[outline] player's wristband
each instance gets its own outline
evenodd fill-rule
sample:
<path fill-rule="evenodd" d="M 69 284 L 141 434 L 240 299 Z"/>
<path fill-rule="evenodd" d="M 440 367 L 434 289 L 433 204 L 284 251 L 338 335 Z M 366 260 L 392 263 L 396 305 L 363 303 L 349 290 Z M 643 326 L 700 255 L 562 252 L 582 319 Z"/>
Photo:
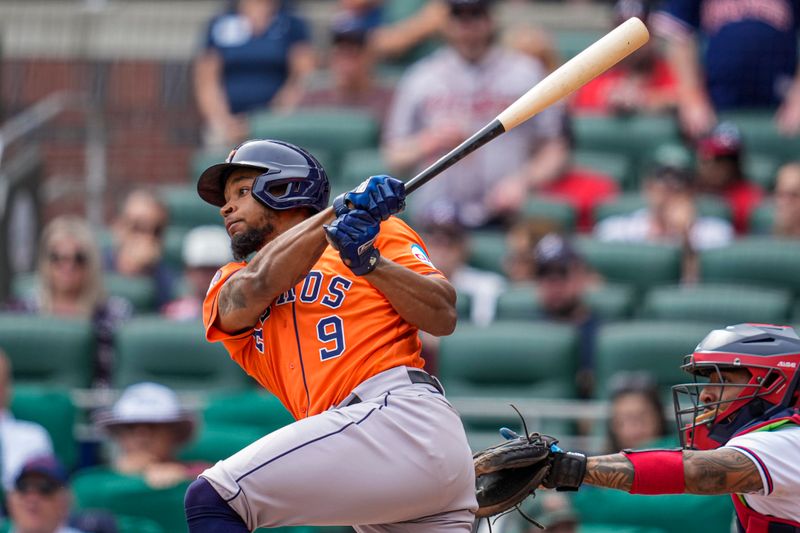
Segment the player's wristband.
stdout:
<path fill-rule="evenodd" d="M 624 450 L 623 453 L 632 464 L 634 468 L 634 478 L 630 492 L 632 494 L 646 494 L 650 495 L 665 494 L 681 494 L 685 492 L 685 482 L 682 450 L 650 450 L 640 451 Z"/>

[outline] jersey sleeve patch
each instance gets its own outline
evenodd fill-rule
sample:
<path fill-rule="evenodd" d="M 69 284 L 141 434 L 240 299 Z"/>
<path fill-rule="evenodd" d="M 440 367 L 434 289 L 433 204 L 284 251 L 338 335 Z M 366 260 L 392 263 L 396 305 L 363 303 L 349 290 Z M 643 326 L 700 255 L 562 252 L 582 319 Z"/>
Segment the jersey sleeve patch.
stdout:
<path fill-rule="evenodd" d="M 411 251 L 412 255 L 420 261 L 434 268 L 435 267 L 423 248 L 418 243 L 412 243 L 411 247 Z"/>

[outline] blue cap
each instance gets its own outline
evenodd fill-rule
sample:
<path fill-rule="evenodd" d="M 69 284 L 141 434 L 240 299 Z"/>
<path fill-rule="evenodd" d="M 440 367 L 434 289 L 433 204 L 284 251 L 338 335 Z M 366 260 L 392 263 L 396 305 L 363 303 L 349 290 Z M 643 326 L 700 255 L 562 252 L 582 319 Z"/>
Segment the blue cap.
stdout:
<path fill-rule="evenodd" d="M 68 475 L 66 470 L 56 457 L 48 455 L 43 456 L 39 456 L 28 459 L 23 465 L 15 479 L 15 485 L 18 485 L 26 476 L 33 475 L 40 475 L 58 483 L 60 486 L 66 486 L 68 482 Z"/>

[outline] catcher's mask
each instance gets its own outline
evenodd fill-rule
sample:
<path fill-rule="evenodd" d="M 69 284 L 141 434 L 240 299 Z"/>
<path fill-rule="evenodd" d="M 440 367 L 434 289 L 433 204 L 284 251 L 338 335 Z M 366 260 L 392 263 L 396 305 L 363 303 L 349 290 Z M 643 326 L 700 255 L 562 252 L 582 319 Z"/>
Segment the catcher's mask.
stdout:
<path fill-rule="evenodd" d="M 251 193 L 254 198 L 267 207 L 277 210 L 283 210 L 302 207 L 310 207 L 315 213 L 323 210 L 328 204 L 330 192 L 330 184 L 326 173 L 319 161 L 305 149 L 283 141 L 263 139 L 245 141 L 232 151 L 224 163 L 215 164 L 205 170 L 199 178 L 197 189 L 200 197 L 208 203 L 220 207 L 225 206 L 224 190 L 226 180 L 235 168 L 253 168 L 264 172 L 254 179 Z"/>
<path fill-rule="evenodd" d="M 693 353 L 685 357 L 682 369 L 693 375 L 694 382 L 672 386 L 676 418 L 682 446 L 692 449 L 713 449 L 719 447 L 747 425 L 768 419 L 779 411 L 799 405 L 798 386 L 800 358 L 800 338 L 791 327 L 760 324 L 740 324 L 712 331 L 702 340 Z M 741 383 L 728 383 L 723 376 L 724 370 L 746 369 L 749 373 L 749 381 Z M 703 390 L 707 387 L 713 388 L 714 394 L 706 394 L 704 403 Z"/>

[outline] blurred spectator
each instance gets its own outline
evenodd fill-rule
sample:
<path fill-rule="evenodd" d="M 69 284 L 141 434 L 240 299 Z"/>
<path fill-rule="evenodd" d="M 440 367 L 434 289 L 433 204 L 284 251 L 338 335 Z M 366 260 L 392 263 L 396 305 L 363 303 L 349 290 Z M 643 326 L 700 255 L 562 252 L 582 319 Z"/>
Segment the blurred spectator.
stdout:
<path fill-rule="evenodd" d="M 132 192 L 126 197 L 116 219 L 112 223 L 113 240 L 113 250 L 107 250 L 103 257 L 104 267 L 108 271 L 131 277 L 151 277 L 155 285 L 156 295 L 156 306 L 159 307 L 171 299 L 175 288 L 176 274 L 164 261 L 164 236 L 168 222 L 168 212 L 166 206 L 158 196 L 150 191 L 140 189 Z"/>
<path fill-rule="evenodd" d="M 381 59 L 402 59 L 414 52 L 416 47 L 425 43 L 438 36 L 445 26 L 448 16 L 448 6 L 446 0 L 428 0 L 419 9 L 402 19 L 392 23 L 387 23 L 383 20 L 370 34 L 369 45 L 377 57 Z M 357 4 L 361 0 L 354 0 Z M 350 0 L 342 0 L 346 3 Z"/>
<path fill-rule="evenodd" d="M 605 386 L 610 392 L 610 410 L 608 422 L 608 453 L 614 453 L 624 449 L 636 449 L 672 446 L 677 444 L 674 438 L 666 439 L 669 433 L 659 389 L 654 377 L 646 372 L 619 372 L 611 377 Z"/>
<path fill-rule="evenodd" d="M 64 216 L 52 220 L 45 228 L 40 241 L 36 291 L 32 296 L 13 302 L 11 308 L 18 311 L 69 318 L 81 318 L 90 320 L 93 326 L 96 342 L 95 368 L 93 373 L 95 386 L 107 386 L 113 368 L 114 334 L 119 326 L 132 315 L 132 306 L 128 301 L 119 297 L 106 295 L 104 286 L 100 255 L 95 236 L 83 218 Z"/>
<path fill-rule="evenodd" d="M 679 81 L 679 114 L 684 129 L 693 137 L 703 136 L 715 125 L 717 112 L 739 109 L 778 109 L 775 119 L 779 128 L 786 134 L 795 134 L 800 128 L 800 80 L 797 75 L 798 41 L 798 27 L 800 23 L 800 4 L 791 0 L 772 0 L 737 2 L 724 2 L 717 0 L 668 0 L 652 19 L 654 31 L 668 40 L 668 54 Z M 699 58 L 701 48 L 703 57 L 702 64 Z"/>
<path fill-rule="evenodd" d="M 218 269 L 226 263 L 233 261 L 233 257 L 230 249 L 230 239 L 225 229 L 220 226 L 199 226 L 189 231 L 183 239 L 182 259 L 185 266 L 184 275 L 188 291 L 187 295 L 167 303 L 162 309 L 162 314 L 172 320 L 193 320 L 200 319 L 202 315 L 202 304 L 212 278 Z"/>
<path fill-rule="evenodd" d="M 540 63 L 525 55 L 494 45 L 495 27 L 488 0 L 448 0 L 449 16 L 444 32 L 448 45 L 411 67 L 398 86 L 385 130 L 384 149 L 387 161 L 394 171 L 403 174 L 422 168 L 494 119 L 496 115 L 543 77 L 544 69 Z M 410 206 L 412 217 L 428 218 L 432 212 L 451 211 L 453 221 L 467 227 L 478 227 L 499 219 L 519 208 L 529 192 L 539 189 L 560 176 L 568 161 L 568 149 L 563 130 L 563 108 L 553 106 L 469 156 L 456 167 L 446 171 L 418 192 L 419 196 Z"/>
<path fill-rule="evenodd" d="M 207 144 L 231 146 L 244 139 L 248 132 L 245 113 L 268 108 L 289 110 L 294 108 L 302 96 L 306 79 L 315 67 L 315 55 L 309 40 L 309 31 L 306 22 L 288 11 L 281 0 L 236 0 L 230 10 L 212 19 L 206 32 L 204 45 L 195 62 L 194 89 L 200 111 L 206 123 Z"/>
<path fill-rule="evenodd" d="M 377 79 L 374 71 L 375 63 L 375 54 L 367 45 L 368 31 L 358 25 L 357 21 L 340 17 L 335 20 L 331 28 L 331 42 L 329 65 L 331 77 L 327 85 L 308 90 L 300 102 L 300 107 L 341 107 L 368 111 L 382 124 L 390 104 L 393 88 Z"/>
<path fill-rule="evenodd" d="M 694 281 L 697 277 L 697 252 L 704 250 L 725 246 L 733 240 L 734 234 L 733 227 L 723 218 L 698 215 L 694 192 L 693 176 L 688 170 L 673 166 L 660 165 L 647 175 L 643 184 L 642 192 L 647 206 L 631 213 L 608 217 L 597 224 L 594 231 L 597 238 L 604 241 L 617 241 L 641 243 L 663 243 L 680 245 L 683 251 L 683 277 L 685 281 Z"/>
<path fill-rule="evenodd" d="M 383 0 L 338 0 L 337 16 L 344 16 L 348 19 L 353 21 L 358 27 L 366 32 L 374 29 L 380 26 L 383 20 Z"/>
<path fill-rule="evenodd" d="M 182 408 L 174 391 L 167 387 L 156 383 L 145 382 L 129 386 L 109 411 L 97 413 L 96 418 L 97 425 L 108 433 L 114 449 L 111 464 L 113 470 L 121 474 L 142 476 L 146 483 L 153 488 L 165 488 L 196 477 L 208 465 L 179 462 L 177 458 L 178 451 L 191 440 L 195 429 L 194 416 Z"/>
<path fill-rule="evenodd" d="M 73 499 L 68 484 L 67 472 L 53 456 L 40 456 L 27 461 L 16 476 L 13 485 L 6 498 L 13 533 L 84 533 L 82 530 L 67 526 Z"/>
<path fill-rule="evenodd" d="M 727 202 L 732 210 L 734 227 L 739 234 L 747 233 L 750 212 L 763 200 L 763 192 L 759 186 L 747 180 L 743 168 L 743 146 L 739 130 L 733 123 L 723 122 L 716 126 L 710 134 L 700 139 L 697 144 L 697 192 L 719 196 Z"/>
<path fill-rule="evenodd" d="M 795 239 L 800 238 L 800 162 L 791 162 L 782 166 L 778 171 L 774 196 L 775 207 L 773 232 L 775 236 Z"/>
<path fill-rule="evenodd" d="M 593 387 L 593 376 L 595 340 L 600 323 L 599 319 L 586 303 L 586 296 L 592 281 L 592 276 L 584 260 L 566 239 L 556 234 L 547 234 L 537 244 L 534 251 L 535 269 L 535 285 L 541 319 L 571 324 L 577 328 L 579 335 L 579 354 L 577 384 L 580 396 L 588 398 Z"/>
<path fill-rule="evenodd" d="M 13 486 L 15 477 L 26 461 L 34 456 L 53 454 L 52 442 L 49 433 L 40 425 L 35 422 L 16 420 L 9 409 L 12 391 L 12 379 L 11 364 L 5 353 L 0 350 L 0 461 L 2 485 L 3 489 L 8 490 Z"/>
<path fill-rule="evenodd" d="M 73 504 L 73 497 L 69 486 L 67 472 L 58 460 L 50 454 L 41 454 L 32 457 L 21 466 L 7 495 L 6 500 L 11 522 L 11 533 L 117 533 L 118 529 L 115 517 L 109 512 L 97 510 L 70 512 Z"/>
<path fill-rule="evenodd" d="M 636 52 L 624 59 L 619 64 L 579 89 L 571 103 L 571 109 L 578 113 L 584 113 L 624 115 L 638 113 L 658 113 L 673 109 L 677 102 L 677 81 L 670 65 L 662 56 L 655 41 L 651 40 Z M 631 17 L 637 17 L 646 22 L 649 14 L 649 7 L 645 0 L 617 0 L 614 9 L 614 28 Z"/>
<path fill-rule="evenodd" d="M 423 227 L 421 233 L 428 249 L 430 259 L 439 271 L 447 277 L 459 293 L 468 296 L 470 300 L 470 319 L 474 324 L 487 325 L 493 320 L 496 307 L 497 298 L 505 286 L 505 279 L 496 273 L 477 269 L 466 265 L 469 251 L 469 238 L 464 229 L 456 224 L 431 224 Z"/>
<path fill-rule="evenodd" d="M 535 248 L 540 239 L 549 233 L 558 233 L 561 229 L 557 224 L 549 220 L 534 218 L 522 218 L 514 222 L 506 233 L 506 253 L 503 259 L 503 271 L 510 284 L 520 284 L 531 283 L 535 276 Z"/>
<path fill-rule="evenodd" d="M 510 49 L 519 51 L 536 59 L 543 65 L 546 73 L 550 73 L 560 66 L 562 61 L 551 33 L 540 27 L 532 27 L 527 24 L 522 25 L 514 25 L 507 29 L 504 35 L 504 42 Z"/>

